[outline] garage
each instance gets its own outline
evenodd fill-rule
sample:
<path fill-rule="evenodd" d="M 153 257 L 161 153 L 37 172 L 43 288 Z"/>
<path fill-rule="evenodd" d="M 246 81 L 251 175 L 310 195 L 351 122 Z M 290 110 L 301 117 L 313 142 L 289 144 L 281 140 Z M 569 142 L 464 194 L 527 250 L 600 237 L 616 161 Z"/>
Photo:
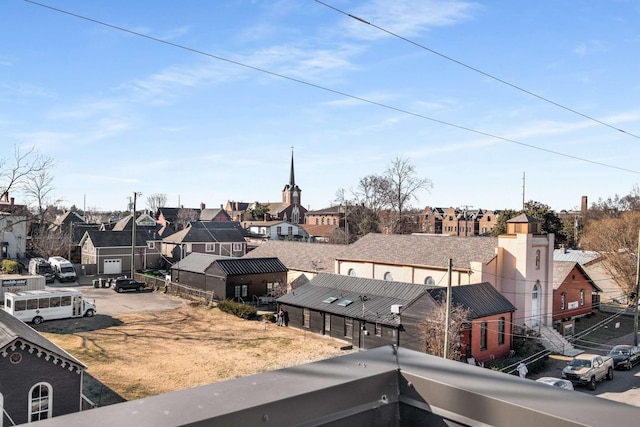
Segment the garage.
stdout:
<path fill-rule="evenodd" d="M 104 262 L 104 266 L 103 264 L 104 269 L 103 274 L 120 274 L 122 271 L 121 259 L 105 259 Z"/>

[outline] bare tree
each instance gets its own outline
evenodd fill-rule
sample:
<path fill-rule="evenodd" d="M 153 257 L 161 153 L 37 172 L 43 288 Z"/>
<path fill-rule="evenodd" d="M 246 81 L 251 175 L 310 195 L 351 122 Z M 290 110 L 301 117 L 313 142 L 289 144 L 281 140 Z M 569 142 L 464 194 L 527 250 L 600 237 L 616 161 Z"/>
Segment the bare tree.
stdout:
<path fill-rule="evenodd" d="M 405 211 L 409 208 L 411 200 L 418 200 L 417 193 L 420 190 L 430 190 L 433 185 L 429 179 L 416 177 L 415 168 L 409 159 L 398 157 L 390 164 L 384 176 L 388 182 L 388 192 L 386 193 L 388 205 L 396 212 L 396 224 L 399 226 L 403 224 Z M 393 227 L 399 229 L 400 227 Z"/>
<path fill-rule="evenodd" d="M 167 195 L 163 193 L 155 193 L 148 196 L 146 200 L 147 207 L 154 213 L 157 212 L 158 208 L 166 206 L 167 200 Z"/>
<path fill-rule="evenodd" d="M 41 229 L 37 238 L 32 239 L 32 246 L 34 251 L 45 258 L 56 255 L 65 254 L 69 252 L 72 241 L 70 233 L 65 232 L 58 228 L 53 229 L 53 228 L 46 227 Z"/>
<path fill-rule="evenodd" d="M 184 208 L 180 208 L 176 216 L 175 225 L 177 231 L 184 229 L 190 222 L 197 221 L 199 216 L 197 211 L 193 209 Z"/>
<path fill-rule="evenodd" d="M 388 196 L 391 190 L 391 182 L 386 176 L 370 175 L 360 179 L 358 186 L 354 192 L 354 203 L 365 207 L 377 214 L 383 209 L 390 207 Z"/>
<path fill-rule="evenodd" d="M 38 228 L 38 232 L 34 239 L 41 235 L 43 230 L 51 223 L 50 220 L 55 217 L 55 208 L 62 200 L 50 200 L 50 195 L 54 188 L 52 184 L 53 178 L 48 169 L 44 169 L 33 173 L 30 179 L 25 179 L 22 188 L 27 200 L 35 204 L 35 209 L 37 217 Z"/>
<path fill-rule="evenodd" d="M 91 206 L 87 207 L 83 215 L 85 223 L 90 224 L 99 224 L 105 221 L 106 215 L 102 212 L 100 210 L 97 206 Z"/>
<path fill-rule="evenodd" d="M 621 213 L 618 217 L 605 217 L 601 219 L 587 221 L 579 242 L 583 248 L 598 252 L 603 257 L 601 264 L 605 270 L 609 273 L 620 287 L 629 295 L 634 289 L 636 281 L 636 269 L 638 245 L 638 233 L 640 229 L 640 211 L 629 211 Z"/>
<path fill-rule="evenodd" d="M 21 187 L 27 182 L 33 180 L 34 176 L 42 172 L 48 171 L 53 167 L 54 163 L 51 158 L 38 154 L 33 147 L 22 152 L 19 146 L 15 146 L 13 163 L 11 165 L 7 159 L 0 160 L 0 195 L 10 192 L 12 189 Z"/>
<path fill-rule="evenodd" d="M 429 313 L 429 317 L 421 320 L 417 326 L 424 344 L 424 349 L 425 353 L 441 357 L 444 357 L 445 336 L 446 314 L 446 301 L 436 301 L 436 308 Z M 460 338 L 460 334 L 465 324 L 469 322 L 470 316 L 470 310 L 461 306 L 456 306 L 452 305 L 450 312 L 449 343 L 449 358 L 453 360 L 458 360 L 463 356 Z"/>

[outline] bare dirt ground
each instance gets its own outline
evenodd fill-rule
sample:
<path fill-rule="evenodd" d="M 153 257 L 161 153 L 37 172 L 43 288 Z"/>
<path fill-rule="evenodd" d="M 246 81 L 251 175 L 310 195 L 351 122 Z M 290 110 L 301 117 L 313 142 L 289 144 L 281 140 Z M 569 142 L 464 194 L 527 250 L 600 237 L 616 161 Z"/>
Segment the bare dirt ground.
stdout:
<path fill-rule="evenodd" d="M 271 322 L 243 320 L 214 308 L 197 305 L 188 305 L 174 310 L 109 316 L 99 315 L 92 318 L 72 319 L 48 322 L 37 326 L 38 331 L 88 366 L 84 394 L 100 406 L 159 394 L 325 359 L 347 353 L 339 348 L 345 343 L 300 330 L 277 326 Z"/>

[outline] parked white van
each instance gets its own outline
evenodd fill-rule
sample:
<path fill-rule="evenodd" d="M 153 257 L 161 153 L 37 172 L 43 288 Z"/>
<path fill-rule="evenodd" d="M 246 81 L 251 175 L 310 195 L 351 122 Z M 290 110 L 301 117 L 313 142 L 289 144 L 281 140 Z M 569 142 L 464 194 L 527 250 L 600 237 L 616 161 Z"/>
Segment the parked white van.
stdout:
<path fill-rule="evenodd" d="M 46 320 L 50 320 L 77 317 L 92 317 L 96 312 L 96 307 L 94 303 L 85 300 L 82 292 L 74 289 L 47 289 L 43 290 L 36 290 L 17 292 L 5 292 L 4 310 L 24 322 L 31 322 L 37 325 Z"/>
<path fill-rule="evenodd" d="M 59 282 L 63 282 L 68 281 L 72 282 L 76 280 L 76 273 L 72 263 L 64 258 L 62 257 L 57 256 L 53 257 L 50 257 L 48 261 L 50 263 L 55 275 Z"/>

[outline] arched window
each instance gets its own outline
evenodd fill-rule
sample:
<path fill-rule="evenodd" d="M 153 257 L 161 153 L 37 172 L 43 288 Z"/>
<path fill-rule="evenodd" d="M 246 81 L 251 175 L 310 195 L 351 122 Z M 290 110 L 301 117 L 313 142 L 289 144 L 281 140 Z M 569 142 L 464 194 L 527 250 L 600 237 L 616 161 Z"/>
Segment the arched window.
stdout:
<path fill-rule="evenodd" d="M 581 306 L 585 304 L 585 291 L 586 290 L 582 289 L 580 291 L 580 304 Z"/>
<path fill-rule="evenodd" d="M 424 283 L 427 285 L 431 286 L 435 286 L 435 281 L 432 276 L 428 276 L 427 278 L 426 276 Z"/>
<path fill-rule="evenodd" d="M 540 269 L 540 257 L 541 255 L 540 250 L 536 250 L 536 253 L 535 266 L 537 270 Z"/>
<path fill-rule="evenodd" d="M 563 310 L 565 309 L 566 297 L 566 293 L 563 292 L 561 295 L 561 307 L 559 307 Z"/>
<path fill-rule="evenodd" d="M 393 281 L 393 277 L 391 273 L 390 272 L 386 272 L 384 275 L 384 280 L 389 281 Z"/>
<path fill-rule="evenodd" d="M 46 383 L 38 383 L 32 387 L 29 393 L 29 399 L 30 403 L 29 408 L 29 421 L 31 422 L 51 418 L 52 414 L 52 388 L 50 384 Z"/>
<path fill-rule="evenodd" d="M 351 276 L 356 276 L 356 272 L 355 269 L 351 268 L 348 271 L 348 275 Z"/>
<path fill-rule="evenodd" d="M 501 345 L 505 344 L 505 330 L 506 322 L 504 317 L 500 317 L 499 321 L 498 322 L 498 344 Z"/>

